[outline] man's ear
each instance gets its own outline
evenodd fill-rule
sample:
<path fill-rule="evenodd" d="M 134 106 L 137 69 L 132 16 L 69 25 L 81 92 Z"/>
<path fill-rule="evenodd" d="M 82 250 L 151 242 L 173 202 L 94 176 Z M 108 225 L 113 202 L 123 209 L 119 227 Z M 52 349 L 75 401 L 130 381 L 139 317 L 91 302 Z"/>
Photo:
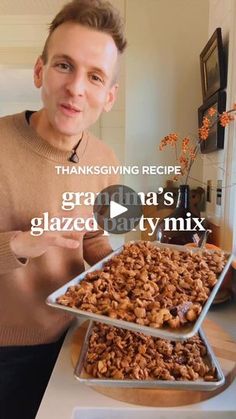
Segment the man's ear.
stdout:
<path fill-rule="evenodd" d="M 114 84 L 110 89 L 107 95 L 107 99 L 105 104 L 103 108 L 103 109 L 105 112 L 109 112 L 112 108 L 115 101 L 117 97 L 118 84 Z"/>
<path fill-rule="evenodd" d="M 38 57 L 38 58 L 35 64 L 34 69 L 34 83 L 37 88 L 40 88 L 42 85 L 42 81 L 43 65 L 43 61 L 41 57 Z"/>

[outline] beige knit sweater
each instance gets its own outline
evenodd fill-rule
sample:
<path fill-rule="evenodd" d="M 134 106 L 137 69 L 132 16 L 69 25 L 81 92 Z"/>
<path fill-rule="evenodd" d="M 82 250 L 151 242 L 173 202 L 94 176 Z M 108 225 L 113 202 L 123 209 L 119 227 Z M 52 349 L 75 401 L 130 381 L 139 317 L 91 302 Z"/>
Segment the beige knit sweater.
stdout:
<path fill-rule="evenodd" d="M 12 252 L 9 245 L 10 237 L 17 231 L 30 231 L 32 217 L 41 217 L 43 212 L 49 212 L 50 216 L 57 216 L 62 214 L 61 205 L 62 193 L 67 191 L 74 192 L 85 191 L 98 192 L 109 185 L 117 182 L 115 177 L 103 175 L 57 175 L 55 169 L 57 165 L 72 166 L 76 164 L 68 162 L 69 152 L 61 151 L 50 145 L 40 137 L 36 133 L 28 124 L 25 118 L 25 113 L 14 114 L 0 119 L 0 197 L 1 201 L 0 212 L 0 345 L 23 345 L 47 343 L 55 341 L 67 327 L 72 317 L 59 310 L 47 306 L 45 300 L 48 295 L 84 270 L 84 258 L 90 265 L 95 263 L 111 252 L 110 246 L 107 237 L 97 232 L 86 233 L 81 239 L 79 248 L 74 250 L 52 247 L 42 256 L 30 259 L 26 264 L 21 263 Z M 101 141 L 86 132 L 78 150 L 79 164 L 83 166 L 117 165 L 117 161 L 112 151 Z M 65 212 L 63 216 L 70 216 L 70 212 Z M 78 206 L 77 213 L 81 210 Z"/>

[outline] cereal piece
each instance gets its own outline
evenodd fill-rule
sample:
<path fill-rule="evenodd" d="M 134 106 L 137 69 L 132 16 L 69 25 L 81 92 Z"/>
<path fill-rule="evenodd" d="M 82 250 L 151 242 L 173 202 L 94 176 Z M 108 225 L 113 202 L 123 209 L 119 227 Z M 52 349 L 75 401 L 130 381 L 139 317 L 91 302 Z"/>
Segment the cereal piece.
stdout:
<path fill-rule="evenodd" d="M 138 307 L 134 309 L 134 314 L 136 315 L 138 319 L 141 318 L 145 318 L 146 316 L 146 312 L 145 308 L 140 308 Z"/>

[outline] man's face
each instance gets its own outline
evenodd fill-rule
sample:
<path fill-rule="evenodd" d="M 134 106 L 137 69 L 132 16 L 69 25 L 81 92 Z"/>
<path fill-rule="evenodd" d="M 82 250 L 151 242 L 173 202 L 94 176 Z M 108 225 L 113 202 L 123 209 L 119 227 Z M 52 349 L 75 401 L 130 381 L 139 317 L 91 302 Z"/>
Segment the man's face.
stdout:
<path fill-rule="evenodd" d="M 116 46 L 111 36 L 105 33 L 99 32 L 82 26 L 78 24 L 68 22 L 59 26 L 53 33 L 49 41 L 47 53 L 47 61 L 44 65 L 40 57 L 35 66 L 35 85 L 42 88 L 42 97 L 47 121 L 55 132 L 68 136 L 74 136 L 80 134 L 86 129 L 96 122 L 103 110 L 109 111 L 114 103 L 117 86 L 114 82 L 114 77 L 116 70 L 118 54 Z"/>

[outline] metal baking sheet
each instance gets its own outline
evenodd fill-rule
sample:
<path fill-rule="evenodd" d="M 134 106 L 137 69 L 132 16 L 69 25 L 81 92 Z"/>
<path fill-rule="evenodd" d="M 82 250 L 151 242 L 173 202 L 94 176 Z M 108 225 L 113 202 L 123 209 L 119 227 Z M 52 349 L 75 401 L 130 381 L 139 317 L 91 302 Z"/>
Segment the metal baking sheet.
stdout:
<path fill-rule="evenodd" d="M 191 337 L 197 333 L 221 284 L 234 256 L 226 253 L 228 260 L 226 265 L 218 278 L 217 282 L 213 288 L 199 316 L 196 321 L 183 326 L 177 329 L 172 329 L 166 326 L 161 328 L 154 328 L 147 326 L 142 326 L 136 323 L 126 321 L 119 319 L 114 319 L 107 316 L 98 314 L 75 308 L 71 308 L 57 303 L 56 299 L 67 292 L 68 287 L 75 285 L 82 281 L 88 272 L 92 272 L 96 270 L 102 269 L 105 263 L 114 256 L 120 254 L 124 246 L 122 246 L 89 269 L 76 277 L 54 292 L 47 298 L 46 303 L 51 306 L 71 313 L 77 316 L 81 316 L 108 324 L 127 329 L 162 338 L 182 341 Z M 153 242 L 158 247 L 162 248 L 166 247 L 175 250 L 186 252 L 197 252 L 200 250 L 196 248 L 190 249 L 184 246 L 173 245 L 169 245 Z"/>
<path fill-rule="evenodd" d="M 84 369 L 84 363 L 86 358 L 91 334 L 95 325 L 95 321 L 90 321 L 80 353 L 79 359 L 74 372 L 76 379 L 83 383 L 91 386 L 118 387 L 141 388 L 161 388 L 165 389 L 168 388 L 176 389 L 209 391 L 218 388 L 224 384 L 225 380 L 224 375 L 220 366 L 209 344 L 203 331 L 200 328 L 199 334 L 207 349 L 206 361 L 210 366 L 214 366 L 216 368 L 217 376 L 217 381 L 211 381 L 211 382 L 200 379 L 193 381 L 183 381 L 157 380 L 153 379 L 145 380 L 127 379 L 123 380 L 100 378 L 94 378 L 86 373 Z"/>

